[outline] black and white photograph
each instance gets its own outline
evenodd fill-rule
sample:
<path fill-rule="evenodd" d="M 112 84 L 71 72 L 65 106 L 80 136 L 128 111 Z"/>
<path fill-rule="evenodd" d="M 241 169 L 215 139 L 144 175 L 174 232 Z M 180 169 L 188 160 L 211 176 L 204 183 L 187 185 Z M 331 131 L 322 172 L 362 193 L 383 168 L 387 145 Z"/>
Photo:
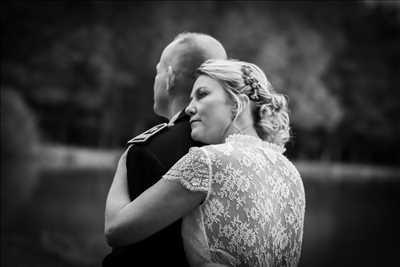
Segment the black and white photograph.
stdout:
<path fill-rule="evenodd" d="M 1 207 L 0 211 L 1 239 L 0 265 L 6 267 L 112 267 L 127 266 L 225 267 L 292 266 L 307 267 L 398 266 L 400 245 L 400 0 L 319 1 L 61 1 L 6 1 L 1 4 Z"/>

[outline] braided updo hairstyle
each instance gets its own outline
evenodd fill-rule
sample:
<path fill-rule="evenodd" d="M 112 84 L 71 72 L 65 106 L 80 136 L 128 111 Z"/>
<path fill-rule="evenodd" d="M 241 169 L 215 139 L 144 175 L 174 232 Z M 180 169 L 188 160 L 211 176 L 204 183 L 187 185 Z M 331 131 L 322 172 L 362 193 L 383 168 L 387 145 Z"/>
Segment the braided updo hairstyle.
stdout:
<path fill-rule="evenodd" d="M 231 59 L 229 60 L 220 60 L 212 59 L 205 62 L 198 68 L 197 75 L 205 75 L 219 82 L 231 98 L 235 104 L 233 118 L 234 121 L 243 109 L 242 103 L 237 96 L 240 94 L 244 94 L 248 96 L 250 100 L 254 122 L 254 126 L 258 134 L 261 139 L 283 147 L 290 137 L 289 117 L 288 114 L 287 101 L 285 96 L 276 92 L 262 70 L 257 66 L 251 63 Z"/>

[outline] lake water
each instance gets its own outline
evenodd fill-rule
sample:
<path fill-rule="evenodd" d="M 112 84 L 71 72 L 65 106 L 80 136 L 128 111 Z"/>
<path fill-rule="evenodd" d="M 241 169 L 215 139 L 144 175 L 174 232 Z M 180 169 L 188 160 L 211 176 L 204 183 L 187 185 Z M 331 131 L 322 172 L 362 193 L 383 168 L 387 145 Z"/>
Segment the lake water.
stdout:
<path fill-rule="evenodd" d="M 21 211 L 20 215 L 10 227 L 2 233 L 2 266 L 70 266 L 99 266 L 102 259 L 109 251 L 103 236 L 103 219 L 105 199 L 113 174 L 111 170 L 68 170 L 42 172 L 30 200 Z M 306 193 L 306 213 L 302 256 L 299 266 L 393 266 L 397 261 L 397 255 L 400 251 L 400 229 L 399 210 L 400 198 L 400 180 L 385 180 L 362 182 L 357 179 L 353 181 L 328 181 L 322 182 L 317 179 L 309 179 L 303 177 Z"/>

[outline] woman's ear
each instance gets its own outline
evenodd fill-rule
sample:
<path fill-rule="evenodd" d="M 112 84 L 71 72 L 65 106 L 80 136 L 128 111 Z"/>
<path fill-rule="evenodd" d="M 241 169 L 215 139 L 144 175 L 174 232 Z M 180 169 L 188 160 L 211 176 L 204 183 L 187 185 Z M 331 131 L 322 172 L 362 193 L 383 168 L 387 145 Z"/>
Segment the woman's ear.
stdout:
<path fill-rule="evenodd" d="M 250 107 L 250 101 L 249 97 L 245 94 L 239 94 L 238 96 L 240 103 L 241 101 L 242 109 L 243 111 Z"/>
<path fill-rule="evenodd" d="M 175 84 L 175 74 L 171 66 L 168 66 L 167 75 L 167 90 L 169 93 L 171 89 L 174 88 Z"/>

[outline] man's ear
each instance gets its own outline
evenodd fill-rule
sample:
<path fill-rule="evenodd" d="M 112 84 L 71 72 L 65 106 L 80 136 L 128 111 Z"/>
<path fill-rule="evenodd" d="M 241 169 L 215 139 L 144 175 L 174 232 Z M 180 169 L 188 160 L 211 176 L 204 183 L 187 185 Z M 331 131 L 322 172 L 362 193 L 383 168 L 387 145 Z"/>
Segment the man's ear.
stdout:
<path fill-rule="evenodd" d="M 174 89 L 175 83 L 175 74 L 171 66 L 168 66 L 167 75 L 167 90 L 170 91 L 173 87 Z"/>

